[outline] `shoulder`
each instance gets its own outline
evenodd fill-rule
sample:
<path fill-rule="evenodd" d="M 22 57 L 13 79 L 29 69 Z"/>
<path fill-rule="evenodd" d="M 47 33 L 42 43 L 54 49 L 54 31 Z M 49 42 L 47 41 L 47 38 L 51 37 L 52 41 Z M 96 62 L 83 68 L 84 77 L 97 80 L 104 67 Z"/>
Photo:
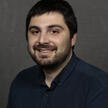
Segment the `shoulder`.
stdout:
<path fill-rule="evenodd" d="M 108 73 L 103 71 L 103 70 L 100 69 L 80 59 L 76 57 L 77 61 L 77 63 L 75 69 L 75 73 L 77 77 L 77 80 L 75 81 L 79 81 L 79 84 L 80 82 L 82 89 L 83 87 L 84 92 L 86 95 L 89 102 L 94 101 L 92 100 L 99 98 L 96 96 L 103 96 L 108 95 Z"/>
<path fill-rule="evenodd" d="M 105 87 L 108 86 L 108 73 L 103 71 L 103 70 L 86 62 L 81 59 L 77 57 L 76 57 L 78 62 L 77 63 L 76 68 L 76 72 L 81 76 L 85 78 L 89 81 L 89 83 L 93 84 L 92 85 L 96 83 L 100 85 L 101 87 Z"/>
<path fill-rule="evenodd" d="M 38 65 L 34 65 L 34 66 L 27 68 L 18 73 L 18 74 L 15 79 L 20 78 L 24 78 L 24 79 L 33 77 L 35 74 L 35 77 L 39 74 L 40 70 L 39 71 L 40 67 L 39 69 Z"/>
<path fill-rule="evenodd" d="M 18 73 L 12 82 L 11 87 L 23 87 L 31 85 L 33 85 L 33 81 L 34 82 L 36 83 L 38 80 L 40 76 L 39 73 L 40 75 L 40 69 L 39 71 L 40 67 L 39 69 L 38 65 L 36 65 L 25 69 Z"/>

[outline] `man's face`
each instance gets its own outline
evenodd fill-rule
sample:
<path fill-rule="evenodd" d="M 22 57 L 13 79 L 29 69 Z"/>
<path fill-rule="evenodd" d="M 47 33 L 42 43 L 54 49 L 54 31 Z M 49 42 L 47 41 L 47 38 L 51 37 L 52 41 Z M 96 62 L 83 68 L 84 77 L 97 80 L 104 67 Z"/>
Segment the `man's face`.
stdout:
<path fill-rule="evenodd" d="M 68 56 L 72 53 L 71 43 L 70 34 L 69 30 L 64 20 L 64 18 L 61 13 L 55 12 L 49 12 L 51 13 L 46 13 L 41 15 L 32 17 L 29 25 L 28 32 L 28 46 L 29 52 L 31 56 L 35 61 L 37 63 L 41 65 L 42 66 L 48 66 L 52 65 L 59 64 L 65 61 Z"/>

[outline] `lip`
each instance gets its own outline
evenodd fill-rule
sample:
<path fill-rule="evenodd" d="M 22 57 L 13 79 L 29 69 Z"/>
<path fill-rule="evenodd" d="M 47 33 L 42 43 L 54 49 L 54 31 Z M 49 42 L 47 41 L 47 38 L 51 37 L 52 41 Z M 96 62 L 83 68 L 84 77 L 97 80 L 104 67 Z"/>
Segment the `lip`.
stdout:
<path fill-rule="evenodd" d="M 53 51 L 51 50 L 42 49 L 38 50 L 40 53 L 49 53 Z"/>
<path fill-rule="evenodd" d="M 37 50 L 40 52 L 49 52 L 54 50 L 55 49 L 51 50 L 53 49 L 48 49 L 42 48 Z"/>
<path fill-rule="evenodd" d="M 51 51 L 48 50 L 41 50 L 38 52 L 47 53 Z"/>
<path fill-rule="evenodd" d="M 47 50 L 41 50 L 39 51 L 38 52 L 39 56 L 42 58 L 48 58 L 49 56 L 52 52 L 53 51 Z"/>
<path fill-rule="evenodd" d="M 47 51 L 45 50 L 52 51 L 57 50 L 57 47 L 53 46 L 43 45 L 34 45 L 33 48 L 34 50 L 41 51 Z"/>

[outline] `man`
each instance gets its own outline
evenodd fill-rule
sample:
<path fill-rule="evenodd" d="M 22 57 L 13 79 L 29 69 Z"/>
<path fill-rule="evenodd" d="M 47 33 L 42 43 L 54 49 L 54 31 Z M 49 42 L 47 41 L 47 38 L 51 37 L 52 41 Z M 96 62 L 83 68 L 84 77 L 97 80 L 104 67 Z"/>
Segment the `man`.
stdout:
<path fill-rule="evenodd" d="M 10 91 L 8 104 L 8 108 L 108 108 L 108 75 L 99 69 L 91 65 L 86 63 L 77 57 L 74 53 L 74 47 L 76 42 L 77 30 L 77 21 L 71 6 L 67 2 L 63 0 L 42 0 L 35 4 L 29 12 L 27 16 L 26 23 L 26 37 L 28 44 L 28 50 L 31 56 L 37 65 L 24 70 L 17 75 L 11 86 Z"/>

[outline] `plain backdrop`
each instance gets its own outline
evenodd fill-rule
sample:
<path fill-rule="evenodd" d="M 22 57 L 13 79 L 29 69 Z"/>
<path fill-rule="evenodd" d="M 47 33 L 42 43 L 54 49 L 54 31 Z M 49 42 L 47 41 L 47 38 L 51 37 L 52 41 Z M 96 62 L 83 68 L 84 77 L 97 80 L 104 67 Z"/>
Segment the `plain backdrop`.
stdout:
<path fill-rule="evenodd" d="M 25 37 L 25 21 L 28 10 L 38 1 L 36 0 L 0 0 L 0 108 L 5 108 L 7 103 L 8 94 L 10 85 L 12 81 L 15 77 L 22 69 L 26 68 L 35 64 L 31 59 L 27 51 L 26 47 L 27 45 Z M 108 0 L 68 0 L 71 4 L 72 5 L 78 20 L 78 31 L 77 42 L 75 50 L 76 54 L 81 58 L 87 62 L 92 64 L 102 69 L 107 72 L 108 72 Z"/>

